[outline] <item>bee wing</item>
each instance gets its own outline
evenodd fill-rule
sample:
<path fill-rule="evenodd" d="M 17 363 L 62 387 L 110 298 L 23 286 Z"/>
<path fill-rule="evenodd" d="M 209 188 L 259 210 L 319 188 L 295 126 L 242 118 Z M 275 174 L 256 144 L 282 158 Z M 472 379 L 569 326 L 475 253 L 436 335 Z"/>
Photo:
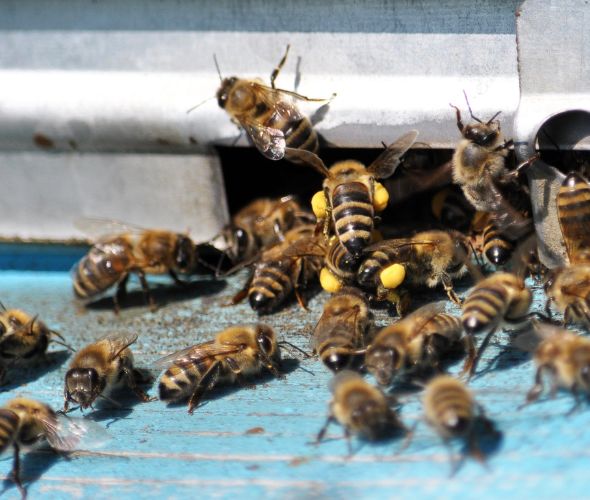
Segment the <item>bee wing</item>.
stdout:
<path fill-rule="evenodd" d="M 332 332 L 337 329 L 346 328 L 346 330 L 354 329 L 356 332 L 356 323 L 358 316 L 358 308 L 352 308 L 335 315 L 331 315 L 329 316 L 324 312 L 314 327 L 314 332 L 310 338 L 310 342 L 312 350 L 315 350 L 318 337 L 315 332 L 318 331 L 327 331 Z M 355 323 L 352 327 L 346 324 L 350 322 Z"/>
<path fill-rule="evenodd" d="M 139 234 L 145 231 L 146 229 L 138 226 L 117 220 L 95 217 L 79 217 L 74 222 L 74 226 L 83 233 L 95 241 L 99 241 L 107 237 L 110 237 L 114 235 L 128 233 L 135 234 Z"/>
<path fill-rule="evenodd" d="M 367 254 L 379 250 L 386 248 L 391 249 L 400 249 L 406 247 L 420 245 L 432 245 L 436 243 L 428 240 L 414 240 L 411 238 L 400 238 L 398 239 L 382 240 L 364 248 L 363 253 Z"/>
<path fill-rule="evenodd" d="M 227 355 L 239 352 L 244 349 L 242 347 L 235 345 L 220 344 L 212 340 L 207 342 L 191 346 L 160 358 L 154 362 L 157 367 L 166 367 L 173 363 L 183 359 L 202 358 Z"/>
<path fill-rule="evenodd" d="M 387 147 L 379 156 L 367 169 L 374 177 L 379 179 L 391 176 L 399 165 L 402 157 L 414 143 L 418 135 L 418 131 L 412 130 L 401 137 Z"/>
<path fill-rule="evenodd" d="M 435 302 L 429 303 L 421 307 L 404 317 L 403 319 L 409 318 L 420 317 L 424 317 L 428 321 L 433 317 L 445 311 L 446 305 L 446 301 L 442 300 Z"/>
<path fill-rule="evenodd" d="M 529 328 L 511 341 L 511 345 L 525 352 L 534 352 L 538 345 L 544 340 L 557 335 L 567 335 L 571 333 L 567 330 L 556 325 L 546 323 L 536 320 L 532 320 Z"/>
<path fill-rule="evenodd" d="M 583 182 L 585 187 L 588 183 L 583 177 L 577 174 L 570 173 L 565 180 L 557 195 L 557 201 L 558 217 L 568 257 L 571 263 L 575 263 L 588 262 L 588 248 L 590 248 L 590 233 L 587 228 L 587 216 L 568 217 L 563 212 L 566 210 L 560 208 L 562 204 L 561 200 L 575 193 L 576 205 L 583 207 L 590 203 L 590 192 L 587 188 L 581 189 L 577 186 Z M 574 186 L 567 188 L 573 175 Z M 568 223 L 563 223 L 565 218 Z"/>
<path fill-rule="evenodd" d="M 325 245 L 322 244 L 319 238 L 310 237 L 312 238 L 303 238 L 294 242 L 287 248 L 285 250 L 283 254 L 286 257 L 299 257 L 316 256 L 321 257 L 325 256 L 326 250 Z"/>
<path fill-rule="evenodd" d="M 242 125 L 252 140 L 254 144 L 263 156 L 272 160 L 280 160 L 285 156 L 286 142 L 284 134 L 281 130 L 274 128 L 263 126 L 257 123 L 249 122 L 242 122 Z"/>
<path fill-rule="evenodd" d="M 135 343 L 139 335 L 135 333 L 127 333 L 117 332 L 107 334 L 97 339 L 97 342 L 108 341 L 110 345 L 111 355 L 111 359 L 113 359 L 119 355 L 124 349 Z"/>
<path fill-rule="evenodd" d="M 70 451 L 84 449 L 93 449 L 102 446 L 111 439 L 111 435 L 101 426 L 97 423 L 87 419 L 79 418 L 73 418 L 62 415 L 58 415 L 54 418 L 41 419 L 47 440 L 51 447 L 57 450 L 64 451 Z"/>
<path fill-rule="evenodd" d="M 514 241 L 518 240 L 533 231 L 533 222 L 531 217 L 527 217 L 514 208 L 501 192 L 488 174 L 489 197 L 491 206 L 490 220 L 504 236 Z"/>
<path fill-rule="evenodd" d="M 313 152 L 296 148 L 285 148 L 285 158 L 299 164 L 304 164 L 310 166 L 315 169 L 326 178 L 330 177 L 329 169 L 325 165 L 323 161 Z"/>

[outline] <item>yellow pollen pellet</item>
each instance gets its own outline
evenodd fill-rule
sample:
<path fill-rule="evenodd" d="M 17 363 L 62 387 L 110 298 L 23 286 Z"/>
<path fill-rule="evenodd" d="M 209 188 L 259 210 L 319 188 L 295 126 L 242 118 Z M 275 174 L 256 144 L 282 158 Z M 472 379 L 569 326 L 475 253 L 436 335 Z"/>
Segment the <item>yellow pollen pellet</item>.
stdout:
<path fill-rule="evenodd" d="M 320 219 L 324 218 L 326 214 L 327 202 L 323 191 L 318 191 L 312 198 L 311 203 L 312 209 L 316 217 Z"/>
<path fill-rule="evenodd" d="M 384 210 L 387 206 L 389 201 L 389 194 L 386 188 L 380 183 L 376 182 L 375 184 L 374 191 L 373 205 L 376 212 L 380 212 Z"/>
<path fill-rule="evenodd" d="M 404 266 L 396 263 L 389 266 L 384 269 L 380 274 L 380 280 L 383 286 L 387 289 L 395 289 L 404 281 L 406 273 Z"/>
<path fill-rule="evenodd" d="M 334 293 L 338 292 L 341 288 L 342 284 L 334 274 L 328 269 L 325 267 L 320 270 L 320 283 L 323 289 L 329 293 Z"/>

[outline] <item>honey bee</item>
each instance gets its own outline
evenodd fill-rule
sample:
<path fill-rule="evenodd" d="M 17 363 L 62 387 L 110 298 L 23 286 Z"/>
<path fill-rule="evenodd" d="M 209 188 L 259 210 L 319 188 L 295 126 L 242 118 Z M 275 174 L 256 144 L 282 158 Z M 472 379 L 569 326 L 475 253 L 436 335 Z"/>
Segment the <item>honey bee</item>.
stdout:
<path fill-rule="evenodd" d="M 305 302 L 299 287 L 303 287 L 317 275 L 321 266 L 321 258 L 312 256 L 300 257 L 292 257 L 285 254 L 292 244 L 301 238 L 305 238 L 313 234 L 314 225 L 302 225 L 294 228 L 285 233 L 284 240 L 261 253 L 259 258 L 254 261 L 254 272 L 242 290 L 232 298 L 232 304 L 238 303 L 247 295 L 251 308 L 261 314 L 267 314 L 277 309 L 293 292 L 301 306 L 305 308 Z"/>
<path fill-rule="evenodd" d="M 559 388 L 571 391 L 575 399 L 575 405 L 571 411 L 576 410 L 580 403 L 580 393 L 590 394 L 590 340 L 573 332 L 559 328 L 553 325 L 534 321 L 534 331 L 536 347 L 534 351 L 533 359 L 536 366 L 535 383 L 527 394 L 526 404 L 536 401 L 544 390 L 543 378 L 546 373 L 551 377 L 551 397 L 554 397 Z M 531 334 L 525 333 L 517 338 L 515 343 L 528 350 L 527 344 Z"/>
<path fill-rule="evenodd" d="M 418 233 L 410 238 L 384 240 L 367 247 L 364 252 L 365 256 L 360 265 L 357 274 L 358 283 L 365 288 L 376 290 L 377 300 L 390 300 L 396 304 L 400 315 L 403 311 L 395 290 L 402 284 L 413 286 L 422 286 L 435 287 L 441 282 L 450 299 L 460 305 L 460 300 L 454 291 L 451 279 L 465 275 L 470 265 L 471 246 L 467 238 L 457 231 L 440 231 L 434 230 Z"/>
<path fill-rule="evenodd" d="M 124 385 L 128 386 L 140 400 L 147 402 L 152 400 L 136 385 L 144 376 L 133 367 L 133 355 L 129 347 L 137 340 L 138 336 L 130 334 L 109 334 L 78 351 L 71 363 L 65 376 L 64 397 L 64 412 L 67 412 L 71 402 L 79 405 L 82 410 L 91 406 L 98 397 L 111 401 L 108 395 L 114 388 Z"/>
<path fill-rule="evenodd" d="M 538 159 L 540 155 L 534 155 L 511 171 L 506 167 L 506 159 L 513 141 L 504 139 L 500 130 L 500 123 L 496 119 L 500 112 L 497 113 L 485 123 L 474 116 L 465 93 L 466 100 L 471 117 L 477 123 L 463 124 L 459 108 L 451 105 L 456 111 L 457 125 L 463 137 L 455 150 L 452 158 L 454 183 L 460 186 L 466 198 L 476 210 L 490 213 L 492 221 L 497 223 L 503 234 L 514 240 L 524 237 L 532 232 L 532 218 L 525 213 L 529 210 L 530 200 L 523 188 L 518 182 L 518 175 Z"/>
<path fill-rule="evenodd" d="M 373 441 L 390 437 L 403 432 L 408 438 L 411 433 L 401 421 L 396 410 L 397 402 L 392 396 L 385 395 L 381 390 L 365 381 L 358 373 L 349 370 L 345 370 L 335 375 L 331 382 L 330 388 L 333 395 L 330 403 L 328 416 L 324 425 L 317 435 L 316 443 L 322 441 L 329 426 L 332 422 L 337 422 L 343 427 L 348 446 L 349 454 L 352 454 L 350 439 L 352 433 L 364 439 Z"/>
<path fill-rule="evenodd" d="M 63 337 L 56 331 L 47 327 L 45 323 L 21 310 L 17 309 L 7 309 L 0 302 L 0 382 L 4 379 L 6 372 L 6 367 L 22 361 L 28 361 L 45 355 L 49 342 L 57 343 L 71 349 L 64 341 Z"/>
<path fill-rule="evenodd" d="M 483 408 L 476 402 L 472 394 L 462 382 L 448 375 L 437 375 L 426 385 L 423 398 L 423 404 L 426 421 L 434 428 L 437 433 L 447 445 L 453 439 L 459 438 L 465 441 L 469 447 L 469 451 L 476 459 L 483 461 L 484 457 L 478 445 L 475 433 L 477 419 L 485 419 Z M 455 466 L 453 472 L 457 471 Z"/>
<path fill-rule="evenodd" d="M 474 374 L 479 360 L 494 333 L 504 325 L 521 325 L 531 317 L 529 311 L 532 301 L 532 293 L 525 285 L 523 277 L 507 272 L 497 272 L 479 281 L 470 291 L 462 306 L 462 320 L 463 329 L 471 340 L 475 334 L 486 334 L 477 352 L 471 348 L 463 369 L 470 377 Z"/>
<path fill-rule="evenodd" d="M 322 236 L 313 236 L 308 238 L 302 238 L 292 244 L 285 252 L 285 256 L 298 257 L 313 257 L 322 258 L 324 265 L 320 271 L 320 283 L 323 289 L 330 293 L 336 293 L 344 286 L 354 285 L 356 278 L 356 272 L 358 265 L 356 261 L 341 243 L 337 237 L 333 236 L 327 241 Z"/>
<path fill-rule="evenodd" d="M 159 396 L 162 401 L 173 402 L 189 399 L 188 411 L 191 415 L 205 393 L 219 383 L 231 384 L 236 382 L 244 383 L 243 378 L 259 374 L 264 368 L 278 378 L 280 375 L 281 353 L 273 328 L 263 324 L 257 324 L 252 326 L 237 326 L 228 328 L 217 334 L 214 340 L 192 346 L 160 359 L 156 363 L 161 366 L 169 365 L 159 382 Z"/>
<path fill-rule="evenodd" d="M 390 385 L 395 375 L 404 369 L 437 368 L 443 356 L 453 352 L 457 352 L 462 346 L 462 327 L 460 318 L 444 313 L 444 302 L 437 302 L 425 305 L 406 317 L 379 331 L 366 350 L 365 359 L 365 367 L 375 378 L 379 385 L 386 386 Z"/>
<path fill-rule="evenodd" d="M 357 289 L 350 287 L 345 287 L 328 299 L 324 305 L 323 313 L 314 329 L 312 340 L 313 352 L 318 354 L 325 366 L 335 373 L 351 366 L 358 355 L 363 353 L 366 337 L 370 324 L 370 315 L 369 304 L 363 293 Z"/>
<path fill-rule="evenodd" d="M 487 261 L 496 266 L 501 266 L 507 263 L 510 259 L 515 248 L 515 243 L 506 238 L 498 229 L 494 223 L 488 223 L 483 231 L 483 253 Z"/>
<path fill-rule="evenodd" d="M 297 201 L 291 195 L 276 199 L 266 198 L 257 198 L 238 211 L 232 218 L 232 222 L 222 230 L 221 236 L 224 241 L 225 253 L 234 264 L 252 259 L 263 249 L 280 242 L 288 230 L 300 224 L 313 223 L 315 219 L 312 213 L 303 209 Z"/>
<path fill-rule="evenodd" d="M 106 432 L 96 423 L 82 419 L 73 419 L 62 415 L 58 415 L 47 405 L 38 401 L 24 398 L 17 398 L 9 401 L 0 410 L 0 454 L 12 447 L 13 451 L 13 463 L 10 479 L 15 483 L 24 499 L 27 493 L 20 475 L 20 452 L 40 445 L 47 444 L 58 453 L 66 454 L 89 444 L 97 446 L 106 440 Z"/>
<path fill-rule="evenodd" d="M 546 313 L 550 316 L 550 306 L 552 302 L 559 311 L 563 312 L 564 318 L 564 325 L 571 323 L 575 323 L 590 326 L 590 263 L 586 264 L 576 264 L 554 269 L 550 273 L 548 278 L 545 283 L 545 290 L 547 298 L 546 307 Z"/>
<path fill-rule="evenodd" d="M 328 169 L 320 158 L 310 151 L 288 149 L 288 158 L 294 158 L 316 169 L 324 176 L 323 191 L 316 193 L 312 199 L 312 208 L 320 224 L 323 220 L 324 234 L 328 235 L 331 223 L 341 243 L 354 258 L 359 258 L 364 248 L 370 243 L 374 225 L 374 214 L 386 208 L 389 198 L 388 191 L 375 179 L 383 179 L 391 176 L 399 165 L 402 157 L 414 143 L 419 132 L 413 130 L 389 145 L 373 163 L 367 167 L 361 163 L 353 160 L 338 162 Z"/>
<path fill-rule="evenodd" d="M 563 181 L 557 196 L 557 208 L 558 218 L 565 244 L 568 258 L 570 264 L 590 263 L 590 233 L 587 228 L 590 220 L 590 185 L 581 175 L 575 172 L 570 172 Z"/>
<path fill-rule="evenodd" d="M 220 87 L 217 92 L 218 105 L 227 112 L 233 121 L 245 130 L 256 148 L 267 158 L 278 161 L 284 157 L 286 148 L 299 148 L 315 152 L 319 149 L 319 138 L 310 121 L 297 107 L 297 102 L 329 102 L 330 99 L 313 99 L 291 91 L 275 88 L 275 81 L 287 58 L 289 47 L 288 45 L 285 54 L 271 76 L 271 87 L 267 86 L 259 79 L 246 79 L 234 77 L 222 79 Z"/>
<path fill-rule="evenodd" d="M 146 274 L 161 274 L 168 273 L 177 285 L 186 285 L 178 277 L 177 273 L 188 274 L 194 272 L 198 259 L 198 247 L 188 236 L 164 230 L 149 230 L 114 221 L 85 218 L 76 223 L 86 232 L 95 234 L 99 232 L 111 234 L 101 238 L 93 244 L 89 251 L 72 269 L 73 287 L 76 296 L 81 299 L 87 299 L 97 296 L 117 284 L 117 290 L 113 300 L 115 312 L 119 311 L 121 301 L 126 293 L 126 286 L 131 273 L 137 274 L 151 309 L 155 310 L 156 306 L 146 279 Z"/>
<path fill-rule="evenodd" d="M 446 228 L 462 231 L 466 231 L 470 228 L 474 213 L 474 209 L 467 201 L 460 191 L 459 193 L 454 186 L 449 186 L 437 192 L 431 199 L 431 211 L 435 218 Z"/>

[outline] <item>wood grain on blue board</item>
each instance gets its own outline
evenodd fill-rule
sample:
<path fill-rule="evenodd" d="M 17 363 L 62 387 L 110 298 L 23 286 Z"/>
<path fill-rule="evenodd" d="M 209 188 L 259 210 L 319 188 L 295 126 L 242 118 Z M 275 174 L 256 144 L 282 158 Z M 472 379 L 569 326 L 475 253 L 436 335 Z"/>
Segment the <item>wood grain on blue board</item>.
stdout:
<path fill-rule="evenodd" d="M 287 363 L 287 378 L 277 380 L 267 376 L 252 390 L 237 388 L 217 391 L 190 417 L 184 404 L 168 407 L 159 401 L 143 404 L 125 396 L 122 408 L 103 409 L 87 415 L 107 426 L 112 438 L 97 454 L 83 455 L 67 461 L 47 453 L 29 453 L 24 460 L 24 475 L 32 498 L 181 498 L 185 497 L 298 498 L 378 498 L 523 498 L 588 497 L 587 472 L 590 465 L 590 412 L 585 409 L 569 417 L 565 415 L 573 402 L 567 393 L 517 411 L 533 379 L 533 365 L 525 354 L 501 348 L 508 343 L 509 334 L 499 333 L 479 366 L 484 370 L 494 361 L 494 368 L 471 382 L 478 398 L 504 435 L 497 452 L 490 457 L 488 468 L 470 459 L 452 479 L 447 451 L 427 425 L 420 424 L 409 447 L 399 454 L 400 441 L 374 445 L 354 442 L 355 454 L 349 459 L 339 426 L 330 427 L 327 441 L 320 446 L 311 445 L 327 414 L 329 372 L 315 359 Z M 73 300 L 68 272 L 0 271 L 0 300 L 9 307 L 20 307 L 37 315 L 62 334 L 77 348 L 110 331 L 132 331 L 141 335 L 134 349 L 137 366 L 149 369 L 155 359 L 182 347 L 211 338 L 218 331 L 230 325 L 258 320 L 247 304 L 223 308 L 222 304 L 242 286 L 243 274 L 222 283 L 204 281 L 185 291 L 166 292 L 167 281 L 158 281 L 156 298 L 167 303 L 153 315 L 143 306 L 140 292 L 130 294 L 133 307 L 124 308 L 119 318 L 112 313 L 106 299 L 90 310 L 81 309 Z M 58 408 L 62 407 L 63 379 L 69 359 L 59 346 L 50 347 L 49 363 L 11 373 L 0 397 L 0 404 L 17 395 L 38 398 Z M 276 329 L 279 336 L 307 350 L 310 332 L 320 315 L 325 296 L 322 292 L 310 300 L 308 313 L 294 303 L 279 313 L 261 318 Z M 404 394 L 402 416 L 408 425 L 421 417 L 419 395 Z M 0 462 L 0 473 L 6 477 L 12 464 L 8 457 Z M 6 498 L 18 498 L 17 490 L 6 481 Z M 542 310 L 542 293 L 537 286 L 535 308 Z M 376 319 L 381 325 L 390 320 L 380 311 Z M 417 297 L 427 301 L 440 295 Z M 155 394 L 156 384 L 149 391 Z"/>

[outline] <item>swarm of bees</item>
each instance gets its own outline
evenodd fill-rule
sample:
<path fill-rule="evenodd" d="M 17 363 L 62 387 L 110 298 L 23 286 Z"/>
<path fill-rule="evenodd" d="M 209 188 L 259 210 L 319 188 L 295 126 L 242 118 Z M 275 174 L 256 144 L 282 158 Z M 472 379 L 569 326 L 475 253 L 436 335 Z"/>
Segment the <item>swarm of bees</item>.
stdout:
<path fill-rule="evenodd" d="M 401 380 L 423 389 L 424 419 L 445 444 L 460 439 L 471 457 L 486 460 L 478 445 L 478 423 L 489 419 L 467 385 L 493 335 L 504 327 L 518 330 L 514 345 L 532 353 L 536 369 L 533 386 L 524 397 L 524 405 L 536 401 L 544 391 L 544 373 L 551 377 L 553 395 L 559 388 L 571 391 L 579 407 L 581 394 L 590 395 L 590 340 L 564 328 L 570 323 L 590 327 L 590 242 L 586 228 L 590 218 L 590 184 L 577 172 L 568 173 L 555 202 L 570 264 L 562 268 L 542 271 L 547 300 L 545 313 L 531 312 L 532 292 L 527 286 L 535 245 L 528 190 L 519 175 L 523 168 L 534 168 L 535 156 L 516 168 L 509 165 L 511 141 L 501 135 L 498 113 L 485 122 L 475 117 L 467 100 L 472 123 L 464 124 L 459 107 L 453 106 L 461 137 L 450 162 L 455 189 L 440 191 L 431 202 L 438 226 L 383 240 L 378 233 L 380 218 L 390 203 L 389 191 L 378 180 L 392 177 L 419 135 L 414 129 L 392 142 L 368 167 L 355 160 L 340 161 L 327 168 L 320 156 L 320 139 L 310 120 L 296 106 L 303 101 L 327 102 L 275 87 L 275 81 L 287 58 L 288 50 L 272 74 L 269 87 L 260 81 L 233 77 L 223 79 L 217 93 L 218 104 L 246 133 L 265 158 L 289 160 L 299 168 L 312 167 L 324 177 L 320 189 L 308 203 L 292 195 L 254 200 L 235 214 L 230 224 L 209 242 L 195 243 L 188 235 L 98 219 L 82 219 L 78 225 L 94 237 L 91 248 L 72 270 L 74 296 L 86 303 L 116 287 L 112 301 L 115 314 L 124 306 L 128 277 L 137 275 L 151 311 L 158 307 L 147 282 L 149 275 L 168 274 L 177 286 L 189 286 L 192 275 L 206 273 L 218 279 L 248 267 L 250 274 L 243 289 L 229 300 L 232 305 L 246 298 L 256 315 L 278 313 L 293 297 L 305 309 L 308 292 L 317 282 L 328 295 L 320 318 L 308 328 L 311 351 L 334 375 L 327 419 L 317 436 L 316 445 L 323 441 L 329 423 L 340 423 L 349 442 L 352 434 L 371 441 L 402 435 L 411 440 L 414 431 L 401 420 L 399 400 L 392 395 Z M 65 375 L 62 416 L 41 402 L 19 398 L 0 409 L 0 450 L 14 449 L 12 478 L 24 497 L 26 492 L 20 477 L 20 450 L 42 440 L 56 451 L 71 452 L 84 446 L 84 435 L 98 433 L 87 419 L 72 419 L 66 414 L 76 409 L 93 409 L 100 399 L 118 406 L 116 387 L 129 388 L 142 403 L 154 400 L 140 386 L 149 379 L 135 366 L 131 348 L 139 336 L 113 332 L 77 350 Z M 158 382 L 158 398 L 165 403 L 187 402 L 191 415 L 218 384 L 245 386 L 263 374 L 281 378 L 284 346 L 295 346 L 280 338 L 270 324 L 256 323 L 231 326 L 203 341 L 157 360 L 156 365 L 164 370 Z M 13 365 L 43 357 L 50 342 L 68 346 L 64 338 L 34 315 L 0 305 L 0 378 L 9 377 Z M 447 299 L 415 307 L 411 298 L 430 287 L 462 309 L 459 317 L 446 312 Z M 397 318 L 378 328 L 373 309 L 385 306 Z M 454 282 L 470 275 L 474 285 L 463 298 L 455 291 Z M 449 363 L 466 357 L 459 378 L 445 373 Z M 551 305 L 564 317 L 560 326 L 552 316 Z M 487 267 L 478 261 L 480 255 L 487 260 Z M 495 271 L 484 276 L 491 264 Z"/>

